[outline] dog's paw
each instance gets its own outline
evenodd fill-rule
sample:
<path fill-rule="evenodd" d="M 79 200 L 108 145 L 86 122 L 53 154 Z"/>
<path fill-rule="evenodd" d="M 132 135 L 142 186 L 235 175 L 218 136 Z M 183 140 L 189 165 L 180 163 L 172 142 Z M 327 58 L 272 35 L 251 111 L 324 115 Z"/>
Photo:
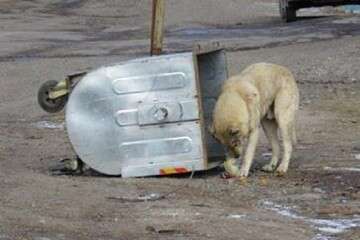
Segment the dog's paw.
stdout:
<path fill-rule="evenodd" d="M 238 176 L 240 178 L 247 178 L 249 172 L 247 171 L 249 170 L 244 169 L 240 169 Z"/>
<path fill-rule="evenodd" d="M 280 177 L 284 176 L 286 173 L 288 169 L 286 166 L 282 165 L 280 165 L 276 170 L 276 175 Z"/>
<path fill-rule="evenodd" d="M 224 164 L 225 171 L 232 177 L 237 177 L 240 173 L 239 167 L 236 164 L 236 160 L 234 159 L 229 159 L 225 161 Z"/>
<path fill-rule="evenodd" d="M 280 171 L 276 171 L 275 174 L 276 177 L 284 177 L 286 174 L 286 172 Z"/>
<path fill-rule="evenodd" d="M 276 167 L 276 165 L 272 164 L 269 163 L 269 164 L 264 165 L 262 168 L 263 171 L 266 172 L 271 172 L 275 171 Z"/>

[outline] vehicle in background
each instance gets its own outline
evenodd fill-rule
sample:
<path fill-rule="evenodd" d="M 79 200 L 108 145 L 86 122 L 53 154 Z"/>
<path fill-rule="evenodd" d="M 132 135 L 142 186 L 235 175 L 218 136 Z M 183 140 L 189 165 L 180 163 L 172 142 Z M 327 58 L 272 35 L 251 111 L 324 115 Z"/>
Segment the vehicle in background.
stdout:
<path fill-rule="evenodd" d="M 295 21 L 296 19 L 296 11 L 302 8 L 316 7 L 329 6 L 335 6 L 351 4 L 360 4 L 360 0 L 279 0 L 279 5 L 280 15 L 283 20 L 287 22 Z"/>

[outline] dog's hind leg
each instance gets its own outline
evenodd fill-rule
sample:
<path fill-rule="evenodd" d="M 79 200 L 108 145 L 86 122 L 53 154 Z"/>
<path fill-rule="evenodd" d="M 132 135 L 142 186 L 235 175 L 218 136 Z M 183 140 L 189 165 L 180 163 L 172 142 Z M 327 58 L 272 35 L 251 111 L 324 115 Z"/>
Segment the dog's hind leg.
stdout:
<path fill-rule="evenodd" d="M 282 137 L 283 142 L 283 146 L 284 150 L 282 160 L 279 166 L 276 170 L 280 175 L 282 175 L 286 173 L 288 169 L 293 148 L 292 141 L 292 133 L 291 128 L 290 126 L 286 124 L 286 125 L 280 126 L 280 130 Z"/>
<path fill-rule="evenodd" d="M 271 172 L 275 170 L 277 166 L 279 158 L 280 152 L 280 146 L 278 138 L 278 125 L 275 119 L 268 119 L 265 117 L 261 122 L 262 125 L 266 136 L 268 139 L 271 145 L 272 149 L 272 157 L 270 163 L 267 164 L 263 166 L 262 170 L 267 172 Z"/>
<path fill-rule="evenodd" d="M 285 174 L 287 171 L 289 166 L 290 160 L 292 154 L 295 137 L 295 126 L 294 128 L 295 121 L 295 117 L 298 106 L 298 95 L 288 89 L 283 89 L 278 95 L 275 100 L 275 115 L 280 131 L 282 137 L 283 145 L 283 150 L 284 148 L 282 160 L 276 171 L 281 175 Z"/>

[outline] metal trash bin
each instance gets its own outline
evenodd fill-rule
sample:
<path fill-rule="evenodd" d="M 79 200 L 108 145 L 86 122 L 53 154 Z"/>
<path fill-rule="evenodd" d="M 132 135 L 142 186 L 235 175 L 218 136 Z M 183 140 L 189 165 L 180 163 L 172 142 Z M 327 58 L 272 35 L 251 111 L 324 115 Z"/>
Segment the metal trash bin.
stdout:
<path fill-rule="evenodd" d="M 224 50 L 203 51 L 198 49 L 191 52 L 174 54 L 138 59 L 99 68 L 88 73 L 79 81 L 70 94 L 65 112 L 67 133 L 74 149 L 81 159 L 92 168 L 100 173 L 125 177 L 164 175 L 210 169 L 220 164 L 224 154 L 222 147 L 212 139 L 207 130 L 210 120 L 212 111 L 223 81 L 227 78 L 226 54 Z"/>

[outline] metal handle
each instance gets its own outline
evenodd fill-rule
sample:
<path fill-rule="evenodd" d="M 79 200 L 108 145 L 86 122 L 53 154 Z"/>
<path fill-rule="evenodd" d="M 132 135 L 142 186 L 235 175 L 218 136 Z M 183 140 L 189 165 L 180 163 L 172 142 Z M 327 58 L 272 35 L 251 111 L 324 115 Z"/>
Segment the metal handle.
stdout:
<path fill-rule="evenodd" d="M 157 108 L 154 113 L 154 116 L 156 120 L 160 121 L 164 121 L 168 116 L 168 109 L 167 109 L 164 107 L 159 107 L 161 108 Z"/>

